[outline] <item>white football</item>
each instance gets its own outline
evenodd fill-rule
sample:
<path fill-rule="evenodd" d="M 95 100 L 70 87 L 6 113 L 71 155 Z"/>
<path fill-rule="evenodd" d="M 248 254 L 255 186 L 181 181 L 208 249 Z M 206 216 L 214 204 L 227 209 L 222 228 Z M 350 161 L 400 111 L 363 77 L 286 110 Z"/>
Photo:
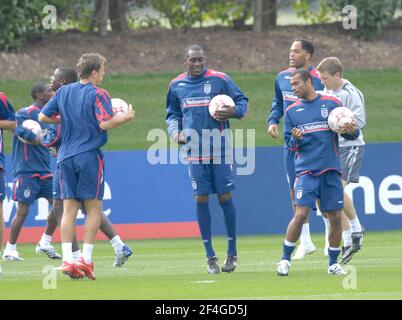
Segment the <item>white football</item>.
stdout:
<path fill-rule="evenodd" d="M 41 127 L 40 125 L 37 121 L 30 119 L 26 120 L 22 123 L 22 125 L 23 127 L 32 131 L 35 135 L 39 136 L 39 135 L 41 131 Z M 30 142 L 20 137 L 17 138 L 24 143 L 26 143 L 30 144 Z"/>
<path fill-rule="evenodd" d="M 352 124 L 355 122 L 354 113 L 349 109 L 345 107 L 337 107 L 331 111 L 328 117 L 328 123 L 331 130 L 337 133 L 340 133 L 345 124 Z"/>
<path fill-rule="evenodd" d="M 212 118 L 213 118 L 217 120 L 220 120 L 215 117 L 215 111 L 225 105 L 233 108 L 235 107 L 235 103 L 233 99 L 229 96 L 227 95 L 221 94 L 212 98 L 209 104 L 209 112 Z"/>
<path fill-rule="evenodd" d="M 114 115 L 119 112 L 123 113 L 127 113 L 129 108 L 128 104 L 123 100 L 119 98 L 113 98 L 112 100 L 111 98 L 111 102 L 113 114 Z"/>

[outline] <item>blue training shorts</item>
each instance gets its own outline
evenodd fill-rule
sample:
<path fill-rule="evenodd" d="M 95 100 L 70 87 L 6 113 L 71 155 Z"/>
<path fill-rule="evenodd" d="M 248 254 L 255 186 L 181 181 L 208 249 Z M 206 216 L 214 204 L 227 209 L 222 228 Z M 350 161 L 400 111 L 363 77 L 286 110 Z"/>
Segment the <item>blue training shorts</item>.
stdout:
<path fill-rule="evenodd" d="M 13 200 L 16 201 L 25 203 L 30 205 L 36 200 L 40 198 L 52 199 L 52 187 L 53 179 L 51 174 L 43 176 L 36 175 L 26 176 L 22 176 L 15 178 L 13 188 Z"/>
<path fill-rule="evenodd" d="M 102 200 L 104 192 L 104 157 L 102 151 L 98 150 L 91 151 L 85 152 L 73 156 L 62 161 L 58 165 L 60 171 L 61 189 L 61 198 L 65 199 L 88 200 L 93 199 Z"/>
<path fill-rule="evenodd" d="M 217 193 L 218 195 L 223 194 L 229 192 L 235 188 L 234 183 L 234 178 L 233 165 L 224 163 L 220 164 L 214 164 L 212 163 L 206 164 L 195 162 L 190 162 L 188 168 L 193 190 L 196 195 L 204 195 Z"/>
<path fill-rule="evenodd" d="M 320 210 L 323 212 L 329 212 L 343 209 L 344 204 L 343 200 L 344 196 L 341 178 L 341 174 L 337 171 L 332 170 L 324 172 L 320 175 L 314 175 L 309 173 L 298 176 L 295 182 L 295 205 L 304 206 L 314 208 L 316 203 L 316 199 L 320 199 Z"/>
<path fill-rule="evenodd" d="M 284 151 L 284 165 L 288 183 L 291 190 L 292 188 L 293 190 L 296 177 L 294 161 L 295 155 L 295 151 L 291 151 L 287 148 L 285 146 Z"/>

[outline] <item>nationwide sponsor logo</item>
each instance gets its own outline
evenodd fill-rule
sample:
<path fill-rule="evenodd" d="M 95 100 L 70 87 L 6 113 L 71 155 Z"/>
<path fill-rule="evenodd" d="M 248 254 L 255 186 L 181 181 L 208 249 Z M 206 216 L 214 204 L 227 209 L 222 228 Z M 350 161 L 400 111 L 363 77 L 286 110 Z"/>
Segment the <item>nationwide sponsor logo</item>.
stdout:
<path fill-rule="evenodd" d="M 178 86 L 185 86 L 187 84 L 185 83 L 179 83 Z"/>
<path fill-rule="evenodd" d="M 298 97 L 292 92 L 283 91 L 282 93 L 283 95 L 283 100 L 290 101 L 297 101 L 298 99 Z"/>
<path fill-rule="evenodd" d="M 313 122 L 315 123 L 310 123 L 299 126 L 299 129 L 304 133 L 306 133 L 318 131 L 326 131 L 330 130 L 329 127 L 328 122 Z"/>
<path fill-rule="evenodd" d="M 189 107 L 196 107 L 205 106 L 209 106 L 210 100 L 210 98 L 208 97 L 202 97 L 198 98 L 190 98 L 182 99 L 182 105 L 184 108 Z"/>
<path fill-rule="evenodd" d="M 298 112 L 304 111 L 304 108 L 300 108 L 295 111 Z"/>

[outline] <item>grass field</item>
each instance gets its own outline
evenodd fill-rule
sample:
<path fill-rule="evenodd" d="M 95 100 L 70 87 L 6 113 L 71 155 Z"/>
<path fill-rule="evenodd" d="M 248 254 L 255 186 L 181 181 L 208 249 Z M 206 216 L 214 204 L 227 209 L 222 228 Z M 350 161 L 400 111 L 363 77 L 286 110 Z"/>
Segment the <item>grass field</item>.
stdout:
<path fill-rule="evenodd" d="M 345 289 L 342 283 L 353 284 L 350 280 L 351 272 L 346 276 L 331 276 L 327 274 L 327 259 L 323 254 L 323 235 L 314 235 L 313 240 L 317 246 L 317 252 L 301 261 L 293 261 L 289 277 L 277 277 L 276 272 L 276 264 L 281 255 L 281 244 L 284 236 L 243 236 L 238 239 L 239 265 L 235 273 L 211 275 L 207 274 L 201 241 L 197 239 L 146 240 L 129 242 L 136 252 L 121 269 L 112 269 L 113 252 L 109 242 L 98 242 L 95 249 L 95 270 L 97 277 L 96 281 L 87 280 L 73 281 L 61 274 L 57 274 L 57 289 L 44 289 L 42 269 L 48 265 L 59 266 L 59 261 L 48 260 L 45 256 L 37 256 L 34 252 L 34 245 L 19 245 L 19 252 L 26 260 L 22 262 L 3 262 L 3 274 L 0 278 L 0 299 L 185 299 L 198 299 L 402 299 L 402 286 L 400 278 L 400 267 L 402 263 L 400 241 L 401 232 L 373 233 L 366 234 L 363 250 L 357 254 L 349 264 L 355 268 L 356 289 Z M 226 240 L 222 237 L 216 237 L 214 244 L 221 263 L 224 259 Z"/>
<path fill-rule="evenodd" d="M 111 131 L 108 145 L 104 146 L 106 150 L 119 150 L 146 149 L 154 142 L 147 142 L 146 138 L 149 130 L 155 128 L 166 129 L 165 121 L 165 98 L 168 86 L 171 80 L 176 74 L 151 74 L 131 76 L 114 76 L 106 77 L 103 87 L 109 91 L 112 97 L 120 97 L 132 103 L 136 111 L 136 121 Z M 402 121 L 402 111 L 400 95 L 400 85 L 402 81 L 402 73 L 394 71 L 348 71 L 345 76 L 357 86 L 365 95 L 367 114 L 367 126 L 364 131 L 366 142 L 387 142 L 402 141 L 402 132 L 400 128 Z M 273 95 L 273 85 L 275 77 L 274 73 L 229 73 L 234 80 L 250 99 L 250 111 L 248 117 L 242 121 L 232 121 L 232 128 L 247 128 L 256 129 L 256 146 L 282 145 L 282 139 L 274 140 L 267 137 L 266 130 L 266 119 Z M 0 81 L 0 91 L 6 92 L 16 109 L 31 103 L 29 91 L 33 81 Z M 8 133 L 5 139 L 5 152 L 10 152 L 10 139 Z"/>

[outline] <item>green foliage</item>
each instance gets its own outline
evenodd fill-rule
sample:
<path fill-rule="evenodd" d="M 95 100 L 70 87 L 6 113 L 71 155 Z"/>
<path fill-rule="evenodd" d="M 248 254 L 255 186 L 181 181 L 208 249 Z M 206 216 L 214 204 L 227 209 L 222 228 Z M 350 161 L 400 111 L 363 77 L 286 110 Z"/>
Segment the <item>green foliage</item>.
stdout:
<path fill-rule="evenodd" d="M 393 20 L 398 1 L 401 0 L 332 0 L 331 2 L 333 7 L 341 13 L 344 6 L 351 5 L 357 9 L 357 28 L 356 33 L 357 37 L 369 40 L 379 36 L 383 32 L 384 28 L 390 24 Z"/>
<path fill-rule="evenodd" d="M 199 7 L 200 2 L 205 2 L 201 0 L 151 0 L 152 7 L 161 13 L 161 15 L 168 19 L 170 26 L 174 29 L 182 29 L 186 30 L 192 27 L 196 22 L 202 23 L 202 15 L 203 11 L 202 7 Z"/>
<path fill-rule="evenodd" d="M 253 14 L 253 0 L 216 0 L 212 1 L 206 0 L 150 0 L 150 3 L 154 9 L 160 12 L 162 16 L 168 19 L 170 26 L 174 29 L 181 29 L 186 30 L 196 25 L 202 26 L 203 22 L 207 21 L 208 19 L 220 21 L 225 24 L 233 25 L 235 21 L 245 21 Z"/>
<path fill-rule="evenodd" d="M 57 24 L 56 29 L 60 29 L 63 21 L 69 27 L 73 27 L 87 30 L 89 25 L 89 18 L 92 11 L 91 5 L 95 1 L 91 0 L 52 0 L 51 2 L 47 0 L 1 0 L 0 13 L 0 51 L 15 51 L 20 49 L 26 41 L 40 38 L 46 33 L 51 32 L 43 27 L 42 21 L 49 14 L 43 11 L 45 6 L 50 4 L 55 6 L 57 14 Z"/>
<path fill-rule="evenodd" d="M 311 11 L 309 3 L 307 0 L 299 0 L 294 3 L 294 10 L 297 16 L 304 19 L 308 23 L 315 24 L 319 24 L 331 22 L 331 18 L 334 12 L 333 8 L 328 4 L 328 1 L 320 1 L 319 7 L 319 11 Z"/>
<path fill-rule="evenodd" d="M 0 51 L 12 51 L 20 49 L 26 40 L 39 37 L 46 31 L 41 25 L 42 17 L 45 15 L 42 13 L 43 7 L 47 4 L 47 0 L 28 1 L 30 0 L 2 0 L 0 8 Z"/>

